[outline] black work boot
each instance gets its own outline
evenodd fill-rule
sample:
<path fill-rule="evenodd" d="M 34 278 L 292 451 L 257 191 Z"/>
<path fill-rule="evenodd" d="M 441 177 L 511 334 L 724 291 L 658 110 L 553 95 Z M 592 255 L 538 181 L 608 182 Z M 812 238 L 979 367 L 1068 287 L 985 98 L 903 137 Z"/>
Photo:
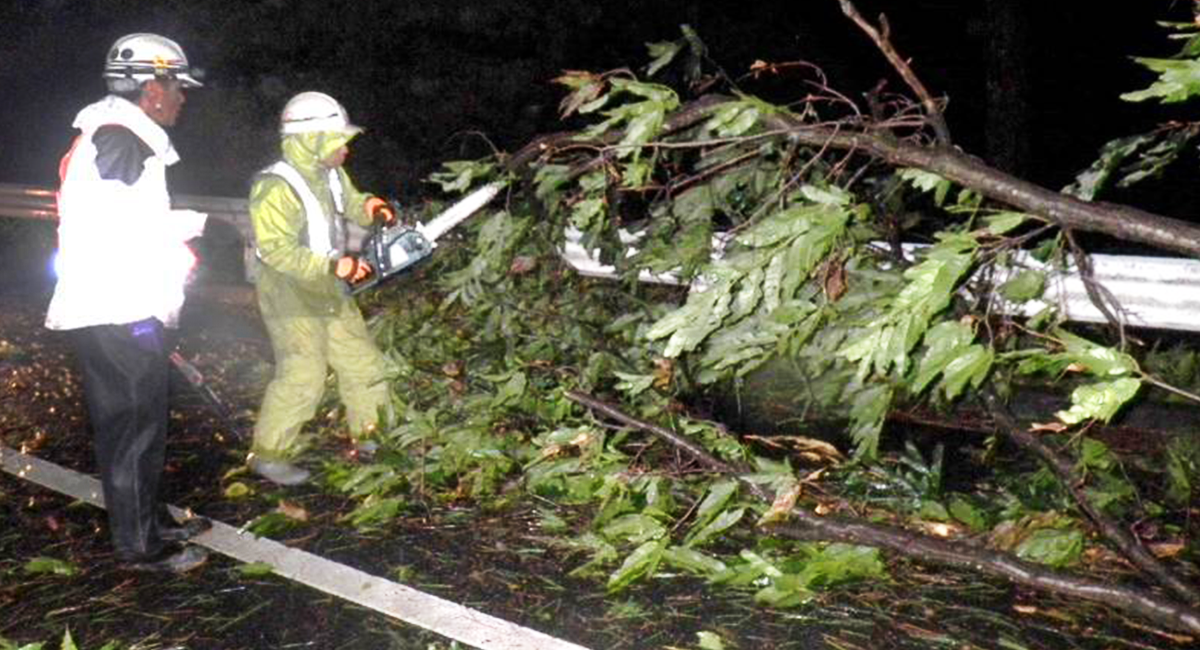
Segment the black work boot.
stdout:
<path fill-rule="evenodd" d="M 136 571 L 167 573 L 184 573 L 199 567 L 207 561 L 208 553 L 206 549 L 192 545 L 180 547 L 174 544 L 165 546 L 157 553 L 147 555 L 125 554 L 118 554 L 117 558 L 123 568 Z"/>

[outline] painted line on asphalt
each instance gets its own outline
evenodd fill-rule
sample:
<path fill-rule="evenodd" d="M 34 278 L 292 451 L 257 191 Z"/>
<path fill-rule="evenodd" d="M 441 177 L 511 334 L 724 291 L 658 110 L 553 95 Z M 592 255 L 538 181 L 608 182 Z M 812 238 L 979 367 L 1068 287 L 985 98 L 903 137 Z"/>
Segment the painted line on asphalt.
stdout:
<path fill-rule="evenodd" d="M 266 538 L 255 536 L 214 520 L 212 529 L 192 540 L 198 544 L 243 562 L 259 562 L 269 564 L 278 575 L 482 650 L 588 650 L 583 647 L 376 576 Z M 0 464 L 7 473 L 97 507 L 104 508 L 101 487 L 97 479 L 4 446 L 0 444 Z M 169 506 L 176 516 L 183 514 L 177 507 Z"/>

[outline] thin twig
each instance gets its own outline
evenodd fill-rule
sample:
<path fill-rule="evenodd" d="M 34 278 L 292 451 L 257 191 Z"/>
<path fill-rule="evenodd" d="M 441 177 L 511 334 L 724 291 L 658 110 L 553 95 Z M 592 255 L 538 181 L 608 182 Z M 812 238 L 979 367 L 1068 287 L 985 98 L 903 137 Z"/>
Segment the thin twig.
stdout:
<path fill-rule="evenodd" d="M 883 28 L 882 33 L 864 19 L 850 0 L 838 0 L 844 13 L 869 36 L 903 79 L 916 94 L 925 107 L 927 118 L 936 135 L 938 145 L 949 146 L 951 142 L 950 134 L 941 107 L 912 70 L 910 65 L 897 52 L 890 42 L 886 17 L 880 14 L 880 22 Z"/>
<path fill-rule="evenodd" d="M 1163 381 L 1152 375 L 1143 373 L 1140 379 L 1160 389 L 1195 402 L 1200 403 L 1200 395 L 1182 389 L 1171 385 Z"/>
<path fill-rule="evenodd" d="M 1080 277 L 1089 300 L 1105 318 L 1108 323 L 1117 330 L 1120 342 L 1120 349 L 1124 350 L 1127 346 L 1127 340 L 1124 322 L 1113 311 L 1112 307 L 1121 308 L 1114 296 L 1095 280 L 1091 256 L 1076 242 L 1072 228 L 1063 228 L 1062 231 L 1066 239 L 1080 274 Z"/>

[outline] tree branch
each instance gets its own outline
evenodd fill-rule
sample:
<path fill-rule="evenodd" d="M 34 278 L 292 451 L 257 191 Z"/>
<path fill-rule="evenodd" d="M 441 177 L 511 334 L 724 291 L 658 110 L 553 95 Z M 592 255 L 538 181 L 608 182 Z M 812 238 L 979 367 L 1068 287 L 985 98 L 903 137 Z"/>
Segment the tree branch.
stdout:
<path fill-rule="evenodd" d="M 1135 242 L 1200 258 L 1200 227 L 1188 222 L 1159 215 L 1128 206 L 1102 202 L 1088 202 L 1047 189 L 988 166 L 977 159 L 952 149 L 922 146 L 873 133 L 839 131 L 829 127 L 807 125 L 791 116 L 777 114 L 766 117 L 771 127 L 787 133 L 788 137 L 812 146 L 826 146 L 878 156 L 894 165 L 919 168 L 936 174 L 1003 204 L 1048 220 L 1059 226 L 1106 234 L 1128 242 Z"/>
<path fill-rule="evenodd" d="M 990 384 L 981 391 L 981 398 L 987 406 L 1001 432 L 1021 448 L 1038 456 L 1054 473 L 1062 485 L 1071 494 L 1079 508 L 1092 520 L 1104 536 L 1116 546 L 1121 553 L 1140 569 L 1190 603 L 1200 603 L 1200 591 L 1178 577 L 1149 553 L 1138 540 L 1091 503 L 1083 489 L 1083 483 L 1075 473 L 1073 463 L 1038 437 L 1019 426 Z"/>
<path fill-rule="evenodd" d="M 798 508 L 788 511 L 802 525 L 774 524 L 766 529 L 791 538 L 809 541 L 841 542 L 887 549 L 909 558 L 971 569 L 1006 578 L 1016 583 L 1067 596 L 1081 598 L 1133 612 L 1174 629 L 1200 633 L 1200 611 L 1164 599 L 1145 591 L 1069 575 L 992 550 L 975 548 L 894 527 L 833 517 L 823 517 Z M 748 480 L 749 468 L 721 461 L 686 436 L 626 414 L 610 404 L 579 391 L 567 391 L 566 396 L 574 401 L 622 423 L 648 432 L 672 444 L 713 471 L 736 476 L 757 497 L 769 503 L 774 499 L 762 486 Z"/>
<path fill-rule="evenodd" d="M 1037 185 L 988 166 L 978 159 L 948 147 L 930 147 L 899 140 L 889 134 L 849 130 L 843 125 L 811 125 L 790 114 L 780 112 L 765 116 L 767 127 L 796 142 L 816 147 L 826 147 L 875 156 L 893 165 L 919 168 L 936 174 L 1002 204 L 1047 220 L 1061 227 L 1104 234 L 1129 242 L 1142 244 L 1200 259 L 1200 226 L 1128 206 L 1103 202 L 1087 202 Z M 713 93 L 685 106 L 668 118 L 664 130 L 674 132 L 699 123 L 732 98 Z M 569 143 L 578 144 L 574 133 L 559 133 L 539 138 L 524 147 L 506 161 L 507 169 L 515 171 Z"/>

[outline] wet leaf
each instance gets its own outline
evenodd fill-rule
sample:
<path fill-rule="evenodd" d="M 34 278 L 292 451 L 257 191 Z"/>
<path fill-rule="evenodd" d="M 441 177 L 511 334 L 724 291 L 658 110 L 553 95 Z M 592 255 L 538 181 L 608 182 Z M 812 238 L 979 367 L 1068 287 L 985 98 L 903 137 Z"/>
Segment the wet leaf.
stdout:
<path fill-rule="evenodd" d="M 664 550 L 662 560 L 670 565 L 699 575 L 708 576 L 716 575 L 727 570 L 727 566 L 724 562 L 717 558 L 690 547 L 672 546 Z"/>
<path fill-rule="evenodd" d="M 607 583 L 607 588 L 610 593 L 618 592 L 641 577 L 653 573 L 661 560 L 667 540 L 665 538 L 645 542 L 626 558 L 621 567 L 611 575 Z"/>
<path fill-rule="evenodd" d="M 326 475 L 332 487 L 342 492 L 361 497 L 369 497 L 373 495 L 385 494 L 402 485 L 406 482 L 406 478 L 402 472 L 392 464 L 381 462 L 376 462 L 365 465 L 346 465 L 335 468 Z"/>
<path fill-rule="evenodd" d="M 933 193 L 936 205 L 943 205 L 946 197 L 952 186 L 951 182 L 936 174 L 915 168 L 906 168 L 899 171 L 899 177 L 909 182 L 915 188 L 921 191 Z"/>
<path fill-rule="evenodd" d="M 754 597 L 755 601 L 771 607 L 780 608 L 794 607 L 809 602 L 815 598 L 815 593 L 807 587 L 801 577 L 792 575 L 786 575 L 773 580 L 770 585 L 758 591 Z"/>
<path fill-rule="evenodd" d="M 239 481 L 230 484 L 225 488 L 223 493 L 226 499 L 237 499 L 244 498 L 253 494 L 255 491 L 246 484 Z"/>
<path fill-rule="evenodd" d="M 275 509 L 257 516 L 242 528 L 256 536 L 265 537 L 276 537 L 295 528 L 297 524 L 297 520 L 291 518 Z"/>
<path fill-rule="evenodd" d="M 68 577 L 76 575 L 79 573 L 78 567 L 71 563 L 58 559 L 47 557 L 37 557 L 28 561 L 24 566 L 24 572 L 31 574 L 50 574 Z"/>
<path fill-rule="evenodd" d="M 716 133 L 717 137 L 730 138 L 741 136 L 750 130 L 757 122 L 760 116 L 758 106 L 748 101 L 733 101 L 725 104 L 715 112 L 706 124 L 705 128 Z"/>
<path fill-rule="evenodd" d="M 1013 277 L 1002 284 L 998 289 L 1001 296 L 1010 301 L 1017 302 L 1024 302 L 1040 298 L 1044 292 L 1046 278 L 1043 272 L 1024 268 Z"/>
<path fill-rule="evenodd" d="M 1069 426 L 1060 422 L 1052 422 L 1048 423 L 1034 423 L 1030 426 L 1029 430 L 1033 432 L 1040 432 L 1059 433 L 1067 430 Z"/>
<path fill-rule="evenodd" d="M 1086 420 L 1095 419 L 1108 422 L 1122 406 L 1136 395 L 1142 383 L 1138 380 L 1131 378 L 1123 378 L 1112 381 L 1081 386 L 1073 391 L 1071 397 L 1072 405 L 1068 410 L 1056 412 L 1056 416 L 1065 423 L 1069 425 L 1077 424 Z"/>
<path fill-rule="evenodd" d="M 649 540 L 656 540 L 666 536 L 667 530 L 664 525 L 651 517 L 640 514 L 629 514 L 617 518 L 605 526 L 600 532 L 606 539 L 623 541 L 634 544 L 640 544 Z"/>
<path fill-rule="evenodd" d="M 652 76 L 663 67 L 669 64 L 682 49 L 684 44 L 682 41 L 664 41 L 660 42 L 646 43 L 649 55 L 654 59 L 647 65 L 646 76 Z"/>
<path fill-rule="evenodd" d="M 373 494 L 368 496 L 351 512 L 341 518 L 342 521 L 347 521 L 357 528 L 366 529 L 374 528 L 389 522 L 394 519 L 404 504 L 403 500 L 397 497 L 379 497 Z"/>
<path fill-rule="evenodd" d="M 832 543 L 819 549 L 803 562 L 800 574 L 805 586 L 821 585 L 826 586 L 868 578 L 882 578 L 886 573 L 879 548 L 839 543 Z"/>
<path fill-rule="evenodd" d="M 788 517 L 796 502 L 803 492 L 803 484 L 796 480 L 790 488 L 778 490 L 771 506 L 756 523 L 756 526 L 762 526 L 784 520 Z"/>
<path fill-rule="evenodd" d="M 946 366 L 943 372 L 943 378 L 939 385 L 947 399 L 954 399 L 960 396 L 965 387 L 969 384 L 974 387 L 979 387 L 986 378 L 992 366 L 994 359 L 993 349 L 977 344 L 966 348 Z"/>
<path fill-rule="evenodd" d="M 696 519 L 701 522 L 708 521 L 717 515 L 738 491 L 738 482 L 730 480 L 723 480 L 714 483 L 708 487 L 705 497 L 697 509 Z"/>
<path fill-rule="evenodd" d="M 986 217 L 985 221 L 988 233 L 995 236 L 1001 236 L 1023 224 L 1029 217 L 1027 213 L 1009 212 L 1002 212 Z"/>
<path fill-rule="evenodd" d="M 435 171 L 429 175 L 429 180 L 440 185 L 443 192 L 450 193 L 464 192 L 472 187 L 477 179 L 485 179 L 491 174 L 494 164 L 487 161 L 449 161 L 442 164 L 444 170 Z"/>
<path fill-rule="evenodd" d="M 800 187 L 800 193 L 808 200 L 820 205 L 839 207 L 846 207 L 854 203 L 854 196 L 846 191 L 834 185 L 825 185 L 819 186 L 807 183 Z"/>
<path fill-rule="evenodd" d="M 698 638 L 697 642 L 699 650 L 725 650 L 725 645 L 721 637 L 714 633 L 706 631 L 700 631 L 696 633 Z"/>
<path fill-rule="evenodd" d="M 274 568 L 269 564 L 265 562 L 252 562 L 244 564 L 238 566 L 237 570 L 242 577 L 249 578 L 256 578 L 268 576 L 274 573 Z"/>
<path fill-rule="evenodd" d="M 929 343 L 919 363 L 918 372 L 912 390 L 919 395 L 939 375 L 973 343 L 975 336 L 974 331 L 967 325 L 958 321 L 943 321 L 928 330 L 926 339 Z"/>
<path fill-rule="evenodd" d="M 724 511 L 700 528 L 693 528 L 686 540 L 686 545 L 690 547 L 701 546 L 742 520 L 747 510 L 744 506 Z"/>
<path fill-rule="evenodd" d="M 1100 346 L 1084 338 L 1064 330 L 1056 330 L 1055 335 L 1064 343 L 1065 352 L 1059 355 L 1060 359 L 1080 366 L 1088 372 L 1100 377 L 1129 375 L 1138 369 L 1137 363 L 1131 356 L 1112 347 Z"/>
<path fill-rule="evenodd" d="M 1158 79 L 1147 88 L 1137 91 L 1129 92 L 1121 95 L 1121 99 L 1132 102 L 1138 102 L 1150 99 L 1158 99 L 1164 103 L 1182 102 L 1200 93 L 1200 61 L 1193 59 L 1176 60 L 1145 57 L 1133 57 L 1136 62 L 1159 74 Z"/>
<path fill-rule="evenodd" d="M 497 407 L 517 405 L 525 393 L 527 384 L 527 378 L 524 372 L 513 372 L 499 388 L 493 401 L 493 405 Z"/>
<path fill-rule="evenodd" d="M 1016 547 L 1015 552 L 1021 558 L 1056 567 L 1063 567 L 1077 563 L 1083 551 L 1083 534 L 1075 529 L 1064 529 L 1042 528 L 1032 532 Z"/>
<path fill-rule="evenodd" d="M 1154 542 L 1146 544 L 1147 549 L 1157 558 L 1161 559 L 1165 559 L 1177 557 L 1187 549 L 1187 545 L 1181 541 L 1173 541 L 1171 542 Z"/>
<path fill-rule="evenodd" d="M 950 515 L 956 520 L 966 524 L 973 532 L 981 532 L 987 529 L 987 521 L 983 512 L 965 499 L 957 496 L 950 500 L 948 507 Z"/>
<path fill-rule="evenodd" d="M 602 77 L 585 71 L 569 70 L 551 81 L 571 88 L 573 92 L 564 97 L 559 106 L 561 118 L 566 118 L 577 112 L 587 112 L 580 109 L 598 99 L 607 86 Z"/>

